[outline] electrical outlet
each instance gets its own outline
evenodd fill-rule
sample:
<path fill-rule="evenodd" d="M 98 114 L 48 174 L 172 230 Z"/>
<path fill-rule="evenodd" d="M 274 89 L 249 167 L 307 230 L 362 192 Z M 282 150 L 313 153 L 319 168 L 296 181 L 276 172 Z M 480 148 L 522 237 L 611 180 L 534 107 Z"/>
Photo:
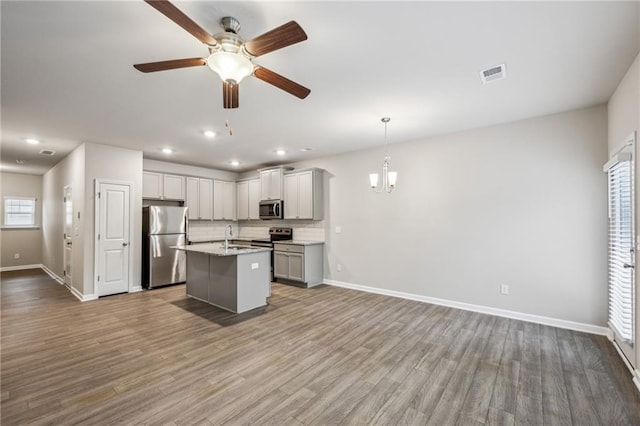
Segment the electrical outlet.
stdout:
<path fill-rule="evenodd" d="M 336 266 L 337 271 L 340 272 L 342 271 L 342 266 L 339 262 Z"/>
<path fill-rule="evenodd" d="M 335 233 L 341 233 L 341 228 L 340 226 L 336 226 L 335 229 Z"/>
<path fill-rule="evenodd" d="M 252 262 L 251 267 L 252 270 L 260 268 L 259 267 L 259 263 L 253 263 Z"/>
<path fill-rule="evenodd" d="M 15 253 L 14 255 L 14 259 L 20 259 L 20 255 L 19 253 Z"/>
<path fill-rule="evenodd" d="M 509 293 L 509 285 L 503 284 L 500 287 L 500 293 L 503 295 L 508 295 Z"/>

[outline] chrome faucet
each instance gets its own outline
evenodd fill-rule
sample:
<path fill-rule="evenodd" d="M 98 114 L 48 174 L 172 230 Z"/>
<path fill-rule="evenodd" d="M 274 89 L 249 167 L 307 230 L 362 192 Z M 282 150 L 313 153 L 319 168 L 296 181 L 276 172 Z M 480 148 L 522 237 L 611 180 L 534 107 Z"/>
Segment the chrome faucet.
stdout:
<path fill-rule="evenodd" d="M 225 227 L 225 234 L 224 249 L 227 250 L 228 250 L 229 246 L 227 234 L 227 228 L 229 231 L 229 236 L 232 236 L 232 227 L 230 224 Z"/>

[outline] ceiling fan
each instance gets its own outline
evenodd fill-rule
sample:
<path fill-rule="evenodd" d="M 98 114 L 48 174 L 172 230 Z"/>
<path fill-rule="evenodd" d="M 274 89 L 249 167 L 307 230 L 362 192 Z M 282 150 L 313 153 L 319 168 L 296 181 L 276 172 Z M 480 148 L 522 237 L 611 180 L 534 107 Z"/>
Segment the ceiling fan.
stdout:
<path fill-rule="evenodd" d="M 220 20 L 225 31 L 212 36 L 167 0 L 144 0 L 150 5 L 187 31 L 207 46 L 210 54 L 207 58 L 189 58 L 139 64 L 133 65 L 136 69 L 144 73 L 208 65 L 214 71 L 219 75 L 223 82 L 223 108 L 239 108 L 239 84 L 246 76 L 251 75 L 301 99 L 306 98 L 310 92 L 309 89 L 266 68 L 251 62 L 254 58 L 305 40 L 307 36 L 303 29 L 294 21 L 289 22 L 248 41 L 244 41 L 238 34 L 240 27 L 238 20 L 232 17 L 225 17 Z"/>

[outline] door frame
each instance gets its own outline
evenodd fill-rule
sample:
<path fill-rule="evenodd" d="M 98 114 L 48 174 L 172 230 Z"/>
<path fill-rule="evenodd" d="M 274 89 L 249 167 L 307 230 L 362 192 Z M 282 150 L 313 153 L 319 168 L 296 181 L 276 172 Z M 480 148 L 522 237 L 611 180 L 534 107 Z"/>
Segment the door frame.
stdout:
<path fill-rule="evenodd" d="M 134 192 L 134 183 L 131 181 L 125 181 L 109 179 L 96 178 L 94 181 L 94 192 L 93 196 L 94 200 L 94 260 L 93 283 L 93 294 L 98 298 L 98 277 L 100 269 L 100 242 L 98 239 L 100 224 L 100 200 L 99 195 L 101 184 L 111 184 L 129 186 L 129 250 L 128 293 L 134 292 L 133 279 L 133 253 L 132 236 L 134 232 L 133 196 Z"/>

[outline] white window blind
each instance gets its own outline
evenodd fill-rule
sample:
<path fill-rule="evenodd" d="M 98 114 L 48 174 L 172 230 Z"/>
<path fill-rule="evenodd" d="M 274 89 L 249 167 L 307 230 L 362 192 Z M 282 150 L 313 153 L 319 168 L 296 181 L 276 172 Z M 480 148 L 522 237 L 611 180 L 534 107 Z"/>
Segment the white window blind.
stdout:
<path fill-rule="evenodd" d="M 634 334 L 634 265 L 635 261 L 634 244 L 633 214 L 634 210 L 633 181 L 633 162 L 629 156 L 625 156 L 622 161 L 613 162 L 608 168 L 609 222 L 608 270 L 609 274 L 609 325 L 617 333 L 620 338 L 632 343 Z"/>
<path fill-rule="evenodd" d="M 27 227 L 35 225 L 35 198 L 11 197 L 4 197 L 4 226 L 11 227 Z"/>

